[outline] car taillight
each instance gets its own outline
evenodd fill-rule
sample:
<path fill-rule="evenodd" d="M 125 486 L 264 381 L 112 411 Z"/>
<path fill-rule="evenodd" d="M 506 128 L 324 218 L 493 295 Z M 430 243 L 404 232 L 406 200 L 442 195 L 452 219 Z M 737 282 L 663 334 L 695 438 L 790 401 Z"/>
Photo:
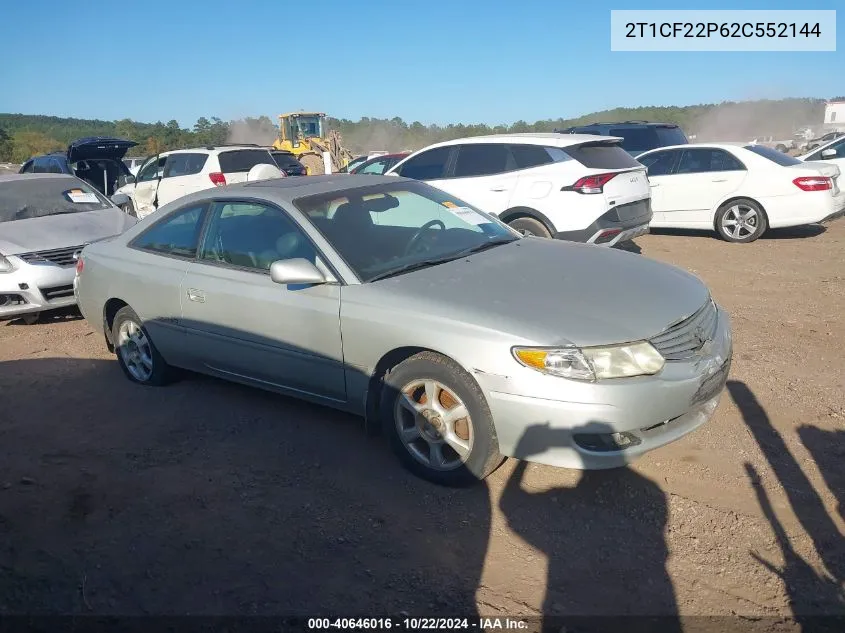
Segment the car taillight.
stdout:
<path fill-rule="evenodd" d="M 84 266 L 84 261 L 81 254 L 77 260 L 76 267 L 76 274 L 79 275 L 82 273 Z"/>
<path fill-rule="evenodd" d="M 793 183 L 799 188 L 804 191 L 823 191 L 832 189 L 833 187 L 832 179 L 829 177 L 800 177 L 793 180 Z"/>
<path fill-rule="evenodd" d="M 569 190 L 584 194 L 595 194 L 602 193 L 604 185 L 617 175 L 617 173 L 606 173 L 588 176 L 580 179 L 572 185 L 568 187 L 564 187 L 563 190 Z"/>
<path fill-rule="evenodd" d="M 213 184 L 217 186 L 226 186 L 226 179 L 224 174 L 220 172 L 214 172 L 209 174 L 209 177 Z"/>

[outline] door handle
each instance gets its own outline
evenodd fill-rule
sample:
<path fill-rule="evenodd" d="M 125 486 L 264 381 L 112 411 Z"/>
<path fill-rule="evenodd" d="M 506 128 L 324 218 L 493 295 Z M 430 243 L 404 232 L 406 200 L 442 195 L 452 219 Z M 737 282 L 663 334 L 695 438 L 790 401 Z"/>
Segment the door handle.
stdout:
<path fill-rule="evenodd" d="M 203 291 L 191 288 L 187 290 L 187 296 L 190 301 L 198 302 L 202 303 L 205 302 L 205 295 Z"/>
<path fill-rule="evenodd" d="M 503 192 L 507 191 L 507 187 L 501 186 L 503 187 L 492 187 L 490 190 L 490 191 L 495 192 Z"/>
<path fill-rule="evenodd" d="M 650 187 L 655 188 L 653 187 L 658 187 L 661 185 L 658 183 L 650 183 Z"/>
<path fill-rule="evenodd" d="M 725 182 L 728 180 L 726 179 L 713 179 L 712 182 Z"/>

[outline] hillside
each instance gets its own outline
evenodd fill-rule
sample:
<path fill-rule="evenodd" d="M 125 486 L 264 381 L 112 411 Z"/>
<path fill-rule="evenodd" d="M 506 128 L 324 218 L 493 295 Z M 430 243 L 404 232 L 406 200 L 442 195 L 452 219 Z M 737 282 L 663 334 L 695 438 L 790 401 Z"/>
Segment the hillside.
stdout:
<path fill-rule="evenodd" d="M 509 125 L 490 126 L 485 124 L 424 125 L 419 122 L 408 123 L 398 117 L 389 120 L 364 117 L 358 121 L 330 119 L 328 123 L 342 134 L 345 144 L 355 151 L 417 149 L 433 142 L 466 136 L 510 132 L 540 132 L 596 121 L 642 120 L 661 121 L 679 124 L 688 134 L 695 134 L 699 140 L 749 140 L 757 136 L 791 137 L 796 128 L 807 125 L 818 125 L 823 121 L 824 99 L 797 98 L 683 106 L 622 108 L 592 113 L 573 119 L 553 119 L 534 122 L 518 121 Z M 140 143 L 135 154 L 147 155 L 173 148 L 230 141 L 270 144 L 275 136 L 275 122 L 266 116 L 225 122 L 218 118 L 200 118 L 191 129 L 181 129 L 177 121 L 145 123 L 128 120 L 108 121 L 21 114 L 0 114 L 0 161 L 20 162 L 35 154 L 65 147 L 69 141 L 85 136 L 106 135 L 132 139 Z"/>

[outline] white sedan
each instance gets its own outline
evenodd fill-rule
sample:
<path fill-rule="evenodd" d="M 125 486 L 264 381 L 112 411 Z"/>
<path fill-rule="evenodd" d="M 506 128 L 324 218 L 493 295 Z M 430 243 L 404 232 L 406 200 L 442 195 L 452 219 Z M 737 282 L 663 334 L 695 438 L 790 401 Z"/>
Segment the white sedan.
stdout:
<path fill-rule="evenodd" d="M 810 162 L 819 161 L 836 165 L 841 169 L 845 169 L 845 134 L 836 139 L 812 150 L 798 157 L 801 161 Z"/>
<path fill-rule="evenodd" d="M 689 144 L 656 149 L 637 155 L 637 160 L 647 167 L 652 196 L 653 217 L 650 227 L 715 230 L 726 241 L 744 243 L 756 240 L 769 228 L 789 227 L 822 222 L 842 215 L 845 208 L 845 195 L 839 187 L 840 168 L 833 164 L 804 162 L 774 149 L 759 145 Z"/>

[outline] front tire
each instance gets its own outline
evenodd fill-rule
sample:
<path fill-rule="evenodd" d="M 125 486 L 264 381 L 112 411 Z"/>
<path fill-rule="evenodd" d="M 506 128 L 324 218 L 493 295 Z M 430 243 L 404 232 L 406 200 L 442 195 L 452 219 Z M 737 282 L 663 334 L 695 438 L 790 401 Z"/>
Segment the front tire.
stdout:
<path fill-rule="evenodd" d="M 120 207 L 124 212 L 131 217 L 137 218 L 137 214 L 134 207 L 133 202 L 129 201 L 120 206 Z"/>
<path fill-rule="evenodd" d="M 483 480 L 502 463 L 495 429 L 490 411 L 481 389 L 472 377 L 452 360 L 432 352 L 422 352 L 402 362 L 389 371 L 383 383 L 380 411 L 383 427 L 393 449 L 403 466 L 416 475 L 436 484 L 451 487 L 468 486 Z"/>
<path fill-rule="evenodd" d="M 509 226 L 526 235 L 530 235 L 545 238 L 552 238 L 551 234 L 544 224 L 540 221 L 530 217 L 520 217 L 508 222 Z"/>
<path fill-rule="evenodd" d="M 736 199 L 723 204 L 716 213 L 715 220 L 715 228 L 720 237 L 724 240 L 733 243 L 750 243 L 759 238 L 768 228 L 767 218 L 763 209 L 757 202 L 749 199 Z"/>
<path fill-rule="evenodd" d="M 170 380 L 172 372 L 170 367 L 161 356 L 137 314 L 128 306 L 124 306 L 115 315 L 112 327 L 112 339 L 117 357 L 118 363 L 126 376 L 130 381 L 143 385 L 160 386 L 167 384 Z"/>

